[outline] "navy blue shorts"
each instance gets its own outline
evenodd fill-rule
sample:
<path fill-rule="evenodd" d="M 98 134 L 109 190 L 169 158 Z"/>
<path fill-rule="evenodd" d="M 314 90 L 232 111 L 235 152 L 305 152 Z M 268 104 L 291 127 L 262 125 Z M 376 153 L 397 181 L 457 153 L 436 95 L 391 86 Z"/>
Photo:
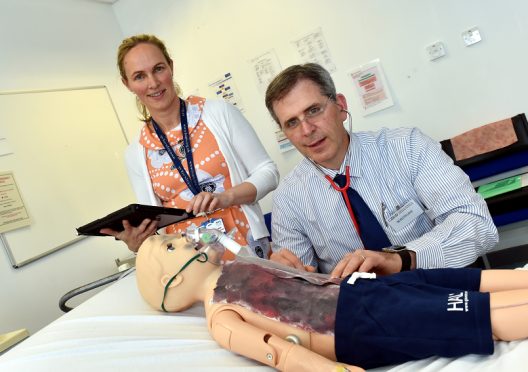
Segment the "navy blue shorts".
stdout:
<path fill-rule="evenodd" d="M 368 369 L 388 364 L 426 358 L 435 355 L 445 357 L 457 357 L 469 354 L 493 354 L 494 348 L 491 326 L 489 293 L 479 293 L 481 269 L 463 269 L 452 269 L 414 270 L 387 276 L 379 276 L 375 279 L 358 279 L 354 285 L 347 284 L 348 277 L 341 284 L 336 316 L 335 337 L 335 350 L 338 361 Z"/>

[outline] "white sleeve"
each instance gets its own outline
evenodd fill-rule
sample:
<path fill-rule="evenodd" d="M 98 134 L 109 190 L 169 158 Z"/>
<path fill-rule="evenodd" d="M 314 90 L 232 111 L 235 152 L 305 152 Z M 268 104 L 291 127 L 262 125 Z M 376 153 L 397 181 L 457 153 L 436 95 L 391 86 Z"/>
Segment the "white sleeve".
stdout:
<path fill-rule="evenodd" d="M 129 179 L 137 200 L 138 204 L 151 205 L 157 205 L 152 203 L 151 197 L 142 171 L 140 162 L 141 160 L 138 156 L 138 151 L 137 147 L 134 142 L 129 146 L 128 146 L 125 152 L 125 163 Z"/>
<path fill-rule="evenodd" d="M 236 156 L 239 163 L 240 161 L 250 176 L 242 182 L 248 182 L 254 185 L 257 189 L 257 196 L 255 201 L 259 201 L 270 192 L 276 189 L 280 178 L 277 166 L 270 158 L 251 125 L 239 110 L 223 99 L 225 107 L 226 117 L 232 149 Z"/>

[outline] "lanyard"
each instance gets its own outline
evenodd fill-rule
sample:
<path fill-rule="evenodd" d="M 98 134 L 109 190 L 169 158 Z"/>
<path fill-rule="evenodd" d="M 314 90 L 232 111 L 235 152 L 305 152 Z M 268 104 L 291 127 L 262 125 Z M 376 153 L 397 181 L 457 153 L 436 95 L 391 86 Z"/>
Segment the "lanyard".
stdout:
<path fill-rule="evenodd" d="M 347 192 L 347 188 L 348 189 L 350 185 L 349 167 L 347 164 L 346 169 L 346 184 L 345 186 L 340 188 L 335 183 L 328 175 L 325 175 L 325 177 L 330 183 L 334 189 L 342 193 L 344 198 L 350 215 L 352 219 L 354 225 L 359 236 L 361 237 L 359 231 L 358 225 L 353 212 Z"/>
<path fill-rule="evenodd" d="M 170 145 L 165 134 L 161 130 L 153 118 L 151 118 L 153 126 L 159 138 L 181 176 L 191 192 L 195 195 L 199 194 L 201 190 L 196 173 L 193 160 L 191 144 L 190 143 L 190 137 L 188 131 L 188 126 L 185 103 L 180 97 L 180 110 L 182 133 L 186 158 L 189 171 L 189 175 L 186 171 Z"/>

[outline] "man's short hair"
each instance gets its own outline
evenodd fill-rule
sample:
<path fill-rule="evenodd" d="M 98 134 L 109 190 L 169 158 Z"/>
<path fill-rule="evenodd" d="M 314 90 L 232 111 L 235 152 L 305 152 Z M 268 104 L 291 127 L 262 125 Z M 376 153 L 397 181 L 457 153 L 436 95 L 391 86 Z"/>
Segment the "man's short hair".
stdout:
<path fill-rule="evenodd" d="M 266 92 L 265 103 L 268 110 L 272 117 L 280 126 L 281 124 L 273 109 L 273 104 L 279 101 L 283 98 L 302 80 L 309 80 L 315 83 L 319 88 L 321 95 L 329 97 L 332 96 L 332 101 L 336 102 L 336 88 L 329 72 L 318 64 L 312 63 L 308 63 L 300 65 L 294 65 L 287 68 L 276 76 L 269 85 Z"/>

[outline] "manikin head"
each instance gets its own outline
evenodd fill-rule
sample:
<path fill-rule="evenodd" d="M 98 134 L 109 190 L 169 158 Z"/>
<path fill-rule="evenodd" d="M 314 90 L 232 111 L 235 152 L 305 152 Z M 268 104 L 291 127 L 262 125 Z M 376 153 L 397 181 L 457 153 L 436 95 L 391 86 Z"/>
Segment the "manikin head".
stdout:
<path fill-rule="evenodd" d="M 155 235 L 147 239 L 139 249 L 136 261 L 137 283 L 141 296 L 149 305 L 158 310 L 162 310 L 161 306 L 166 285 L 193 257 L 203 251 L 205 247 L 199 247 L 198 251 L 195 244 L 189 242 L 179 234 L 173 235 Z M 169 286 L 164 302 L 164 306 L 167 311 L 174 312 L 184 310 L 199 300 L 203 300 L 202 288 L 205 280 L 213 271 L 220 267 L 211 263 L 221 260 L 214 251 L 208 251 L 208 262 L 201 263 L 195 259 L 181 272 L 174 279 Z M 200 256 L 197 260 L 204 261 L 204 257 Z"/>

